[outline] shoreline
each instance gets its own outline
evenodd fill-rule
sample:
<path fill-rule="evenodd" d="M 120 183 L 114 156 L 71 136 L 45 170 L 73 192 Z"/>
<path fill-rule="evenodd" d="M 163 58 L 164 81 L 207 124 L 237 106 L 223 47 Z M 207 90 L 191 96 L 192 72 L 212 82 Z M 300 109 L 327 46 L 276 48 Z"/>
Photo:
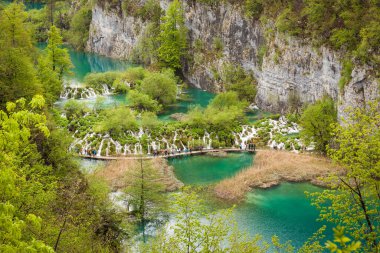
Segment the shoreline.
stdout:
<path fill-rule="evenodd" d="M 295 183 L 310 183 L 317 186 L 326 187 L 327 185 L 322 179 L 333 173 L 340 173 L 341 169 L 336 166 L 328 159 L 324 157 L 317 156 L 306 154 L 299 154 L 283 151 L 266 150 L 268 151 L 257 152 L 253 166 L 242 170 L 233 177 L 221 181 L 214 186 L 214 195 L 221 200 L 232 202 L 239 202 L 243 201 L 247 193 L 256 188 L 267 189 L 277 186 L 284 182 Z"/>

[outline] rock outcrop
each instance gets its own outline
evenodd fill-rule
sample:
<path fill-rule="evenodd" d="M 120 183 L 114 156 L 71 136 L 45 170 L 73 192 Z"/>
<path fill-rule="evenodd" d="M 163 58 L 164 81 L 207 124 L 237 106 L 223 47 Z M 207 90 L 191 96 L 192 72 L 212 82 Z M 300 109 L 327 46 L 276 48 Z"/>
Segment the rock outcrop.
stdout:
<path fill-rule="evenodd" d="M 184 2 L 186 25 L 189 29 L 190 59 L 185 63 L 184 76 L 193 86 L 212 91 L 224 90 L 220 76 L 229 65 L 240 65 L 247 71 L 254 75 L 258 83 L 258 90 L 256 102 L 260 108 L 274 112 L 284 112 L 292 101 L 300 104 L 311 103 L 327 94 L 337 101 L 340 115 L 344 115 L 343 110 L 350 106 L 363 106 L 379 96 L 379 82 L 371 74 L 372 70 L 368 67 L 356 67 L 352 73 L 352 79 L 343 91 L 339 91 L 338 85 L 341 75 L 342 65 L 340 61 L 340 54 L 324 47 L 315 48 L 302 41 L 279 34 L 268 34 L 264 28 L 258 23 L 245 18 L 239 6 L 228 4 L 222 4 L 218 6 L 208 6 L 195 1 Z M 87 50 L 100 54 L 117 58 L 130 58 L 134 48 L 138 43 L 147 24 L 142 19 L 121 14 L 119 9 L 105 8 L 96 4 L 93 10 L 92 20 Z M 220 52 L 215 52 L 215 40 L 222 45 Z M 166 9 L 168 1 L 162 0 L 161 7 Z"/>

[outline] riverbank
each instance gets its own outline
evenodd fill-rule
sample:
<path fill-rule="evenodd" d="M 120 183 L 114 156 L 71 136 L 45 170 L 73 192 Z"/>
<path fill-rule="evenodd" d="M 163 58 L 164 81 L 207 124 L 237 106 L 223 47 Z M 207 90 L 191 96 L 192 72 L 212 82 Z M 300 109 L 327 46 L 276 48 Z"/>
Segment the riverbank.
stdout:
<path fill-rule="evenodd" d="M 241 201 L 252 188 L 269 188 L 278 185 L 282 182 L 309 182 L 315 185 L 323 186 L 325 185 L 322 179 L 331 173 L 335 172 L 339 173 L 340 169 L 328 159 L 323 157 L 303 154 L 297 154 L 284 151 L 264 150 L 256 154 L 254 165 L 240 172 L 232 178 L 226 179 L 220 182 L 215 186 L 214 191 L 216 196 L 221 199 L 236 202 Z"/>
<path fill-rule="evenodd" d="M 140 160 L 117 160 L 110 162 L 103 168 L 95 172 L 95 176 L 104 179 L 112 189 L 114 191 L 121 190 L 125 188 L 127 183 L 126 177 L 129 173 L 128 172 L 132 170 L 136 170 L 140 168 Z M 174 191 L 179 189 L 184 184 L 178 180 L 175 176 L 172 167 L 168 165 L 167 161 L 163 158 L 151 159 L 153 160 L 144 161 L 144 166 L 151 166 L 158 171 L 160 178 L 157 179 L 164 184 L 167 191 Z M 149 162 L 149 165 L 145 164 Z"/>

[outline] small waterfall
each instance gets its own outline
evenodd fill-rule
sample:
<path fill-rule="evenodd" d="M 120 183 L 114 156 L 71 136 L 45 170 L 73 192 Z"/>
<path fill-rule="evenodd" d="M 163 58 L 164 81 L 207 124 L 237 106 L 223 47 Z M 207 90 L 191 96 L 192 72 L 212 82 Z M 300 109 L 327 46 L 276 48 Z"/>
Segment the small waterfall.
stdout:
<path fill-rule="evenodd" d="M 242 132 L 237 134 L 240 140 L 241 149 L 246 149 L 247 145 L 247 142 L 257 136 L 257 132 L 255 128 L 254 127 L 244 126 L 242 128 Z"/>
<path fill-rule="evenodd" d="M 134 153 L 135 155 L 140 154 L 142 154 L 142 145 L 140 143 L 136 143 L 134 149 Z"/>
<path fill-rule="evenodd" d="M 138 134 L 137 133 L 138 138 L 141 138 L 144 134 L 143 128 L 140 128 Z"/>
<path fill-rule="evenodd" d="M 97 97 L 97 95 L 94 89 L 85 87 L 75 87 L 65 86 L 64 89 L 60 95 L 60 98 L 63 99 L 93 99 Z"/>
<path fill-rule="evenodd" d="M 111 93 L 109 89 L 107 84 L 103 84 L 102 87 L 102 94 L 105 95 L 110 95 Z"/>
<path fill-rule="evenodd" d="M 212 149 L 212 140 L 209 133 L 207 132 L 206 131 L 203 137 L 203 142 L 205 149 Z"/>
<path fill-rule="evenodd" d="M 131 154 L 133 152 L 130 150 L 130 146 L 126 144 L 124 146 L 124 150 L 123 155 L 126 156 L 127 154 Z"/>
<path fill-rule="evenodd" d="M 104 139 L 102 139 L 97 153 L 97 157 L 100 157 L 101 155 L 101 153 L 104 141 L 106 140 Z"/>

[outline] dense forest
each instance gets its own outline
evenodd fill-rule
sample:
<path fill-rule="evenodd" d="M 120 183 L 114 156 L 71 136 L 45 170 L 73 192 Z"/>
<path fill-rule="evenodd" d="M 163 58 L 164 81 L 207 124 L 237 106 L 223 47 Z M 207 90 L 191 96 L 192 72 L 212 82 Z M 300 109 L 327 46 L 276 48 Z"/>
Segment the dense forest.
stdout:
<path fill-rule="evenodd" d="M 227 66 L 226 76 L 221 77 L 226 91 L 216 95 L 206 107 L 193 106 L 185 113 L 177 115 L 177 121 L 163 122 L 158 117 L 181 98 L 180 88 L 187 86 L 181 72 L 190 49 L 181 1 L 173 0 L 164 11 L 157 0 L 138 1 L 48 0 L 44 1 L 0 1 L 0 252 L 329 252 L 380 252 L 380 124 L 379 101 L 375 101 L 365 108 L 349 108 L 346 119 L 338 119 L 335 101 L 326 96 L 313 104 L 301 105 L 294 103 L 286 114 L 287 126 L 300 126 L 300 135 L 283 135 L 279 129 L 276 133 L 271 122 L 280 120 L 282 115 L 275 114 L 251 124 L 247 116 L 247 109 L 255 100 L 258 82 L 239 66 Z M 319 219 L 328 222 L 333 228 L 324 226 L 299 248 L 295 248 L 290 241 L 284 242 L 275 236 L 268 242 L 240 231 L 233 215 L 234 206 L 219 212 L 210 212 L 203 197 L 211 194 L 208 187 L 177 187 L 175 192 L 163 183 L 154 163 L 142 159 L 133 164 L 124 190 L 135 209 L 131 212 L 118 209 L 110 197 L 112 188 L 102 177 L 82 172 L 77 156 L 84 147 L 74 141 L 90 138 L 92 142 L 91 150 L 119 154 L 118 147 L 102 147 L 104 136 L 120 142 L 121 146 L 140 145 L 143 154 L 152 148 L 151 140 L 163 136 L 168 139 L 179 134 L 177 143 L 182 142 L 194 149 L 203 145 L 205 131 L 215 147 L 227 148 L 235 145 L 236 136 L 249 124 L 259 130 L 254 144 L 263 148 L 269 140 L 284 144 L 284 149 L 303 152 L 311 145 L 315 156 L 328 160 L 342 169 L 324 178 L 325 191 L 307 194 L 312 204 L 320 211 Z M 296 37 L 316 47 L 324 45 L 342 53 L 343 70 L 340 85 L 345 86 L 349 82 L 354 64 L 367 65 L 377 76 L 380 63 L 380 0 L 188 0 L 212 6 L 227 4 L 238 4 L 249 21 L 261 23 L 267 30 L 268 38 L 277 32 Z M 91 21 L 92 7 L 96 4 L 116 7 L 122 12 L 139 17 L 149 24 L 144 40 L 134 52 L 134 63 L 141 65 L 121 71 L 87 74 L 83 83 L 98 95 L 105 85 L 114 92 L 122 95 L 129 104 L 108 108 L 102 107 L 102 97 L 96 98 L 95 105 L 91 108 L 73 99 L 60 108 L 55 105 L 65 88 L 74 68 L 68 49 L 85 50 Z M 154 237 L 146 236 L 145 231 L 147 222 L 160 223 L 164 215 L 172 216 L 175 221 L 171 231 L 162 229 Z M 149 133 L 149 138 L 138 136 L 140 128 Z M 217 52 L 222 45 L 216 39 L 213 45 Z M 326 238 L 327 229 L 333 229 L 333 238 Z M 29 4 L 40 4 L 38 8 L 29 8 Z"/>

